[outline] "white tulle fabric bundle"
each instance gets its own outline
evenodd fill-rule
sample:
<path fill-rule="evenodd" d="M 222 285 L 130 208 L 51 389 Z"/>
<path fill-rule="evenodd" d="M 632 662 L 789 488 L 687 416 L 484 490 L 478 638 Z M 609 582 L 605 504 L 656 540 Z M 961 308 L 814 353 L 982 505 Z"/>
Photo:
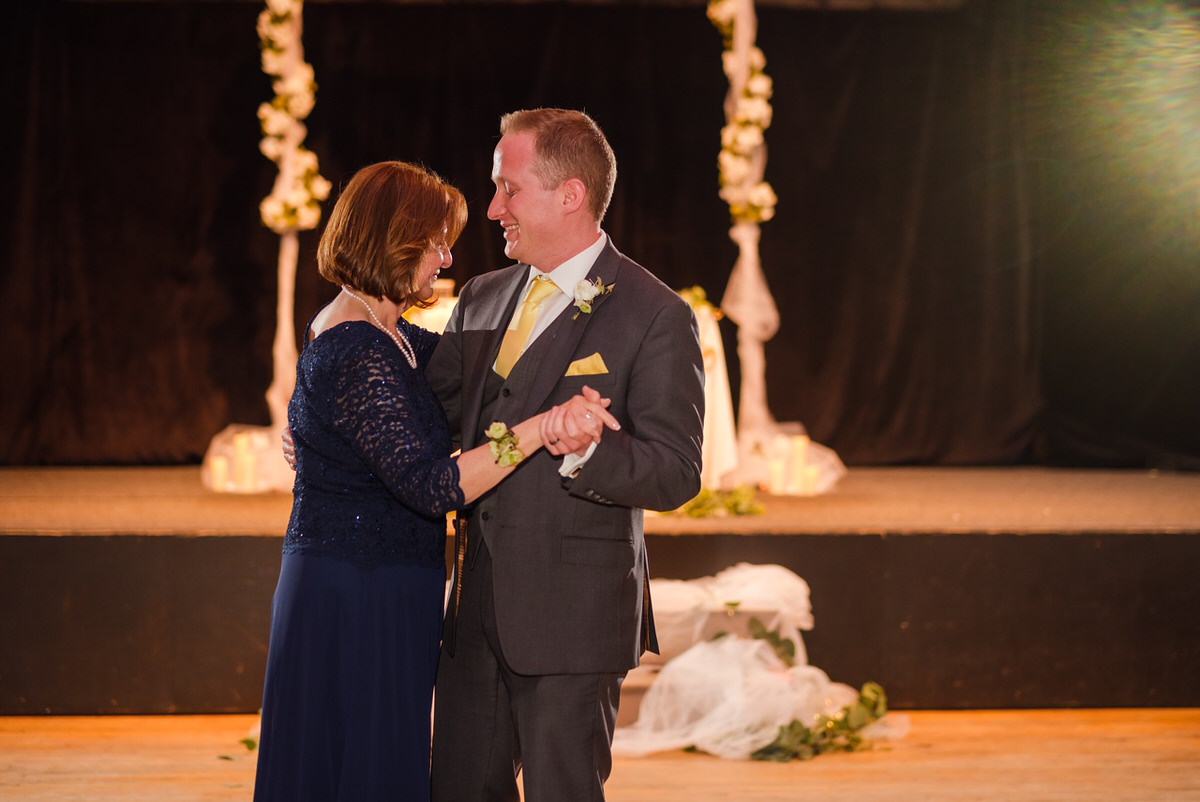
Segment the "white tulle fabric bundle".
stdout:
<path fill-rule="evenodd" d="M 625 757 L 692 747 L 721 757 L 743 759 L 775 740 L 780 727 L 796 719 L 811 727 L 820 715 L 832 715 L 858 700 L 858 691 L 846 684 L 832 681 L 824 671 L 808 664 L 799 631 L 813 628 L 808 586 L 800 577 L 779 565 L 751 565 L 742 563 L 711 577 L 684 582 L 676 580 L 656 581 L 652 586 L 655 610 L 665 660 L 640 702 L 636 723 L 614 731 L 613 753 Z M 735 609 L 739 617 L 751 612 L 768 628 L 796 641 L 796 663 L 789 667 L 766 640 L 743 637 L 734 625 L 725 636 L 711 640 L 703 635 L 727 622 L 736 623 Z M 870 737 L 897 737 L 903 734 L 903 722 L 889 715 L 863 732 Z"/>
<path fill-rule="evenodd" d="M 773 742 L 782 726 L 796 718 L 811 725 L 821 713 L 833 713 L 856 700 L 859 694 L 848 685 L 831 682 L 824 672 L 807 664 L 788 668 L 765 641 L 729 636 L 714 641 L 700 642 L 662 668 L 641 702 L 638 719 L 632 726 L 616 729 L 613 750 L 616 755 L 631 756 L 692 746 L 708 753 L 727 758 L 747 758 L 756 750 Z"/>

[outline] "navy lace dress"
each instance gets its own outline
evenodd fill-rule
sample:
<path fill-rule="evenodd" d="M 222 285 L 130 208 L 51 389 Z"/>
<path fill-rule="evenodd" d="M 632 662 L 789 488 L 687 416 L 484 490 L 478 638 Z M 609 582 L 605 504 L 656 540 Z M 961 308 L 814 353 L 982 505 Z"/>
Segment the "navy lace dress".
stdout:
<path fill-rule="evenodd" d="M 399 324 L 418 354 L 418 369 L 412 369 L 394 342 L 369 322 L 346 322 L 307 342 L 298 361 L 296 386 L 289 407 L 289 424 L 297 448 L 294 499 L 272 611 L 254 799 L 258 802 L 428 800 L 431 703 L 438 653 L 445 585 L 445 513 L 463 503 L 444 412 L 421 373 L 439 337 L 402 319 Z"/>

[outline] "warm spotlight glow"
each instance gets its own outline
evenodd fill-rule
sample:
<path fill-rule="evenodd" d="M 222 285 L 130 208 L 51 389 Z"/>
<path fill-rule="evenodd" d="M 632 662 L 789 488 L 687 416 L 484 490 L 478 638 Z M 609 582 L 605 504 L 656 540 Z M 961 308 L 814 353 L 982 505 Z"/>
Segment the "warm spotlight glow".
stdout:
<path fill-rule="evenodd" d="M 1050 96 L 1057 104 L 1055 125 L 1068 129 L 1076 151 L 1101 173 L 1105 202 L 1141 207 L 1151 229 L 1142 233 L 1159 240 L 1186 237 L 1200 245 L 1200 12 L 1175 3 L 1098 3 L 1079 4 L 1083 9 L 1058 31 L 1058 39 L 1051 47 L 1055 55 L 1047 73 L 1056 75 Z"/>

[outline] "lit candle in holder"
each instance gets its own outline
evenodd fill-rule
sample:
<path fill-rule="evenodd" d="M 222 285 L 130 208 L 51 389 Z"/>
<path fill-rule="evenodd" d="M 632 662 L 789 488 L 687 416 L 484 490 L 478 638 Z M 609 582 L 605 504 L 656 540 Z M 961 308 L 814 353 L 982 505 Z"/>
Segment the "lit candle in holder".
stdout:
<path fill-rule="evenodd" d="M 791 493 L 803 493 L 803 483 L 808 462 L 807 458 L 808 454 L 810 439 L 807 435 L 795 435 L 790 438 L 790 457 L 788 486 Z"/>
<path fill-rule="evenodd" d="M 229 479 L 229 471 L 228 458 L 222 455 L 215 455 L 211 457 L 209 464 L 210 477 L 210 485 L 213 490 L 218 491 L 222 491 L 226 490 Z"/>
<path fill-rule="evenodd" d="M 786 475 L 786 467 L 783 459 L 771 459 L 768 466 L 769 471 L 768 492 L 773 495 L 783 495 L 787 492 Z"/>
<path fill-rule="evenodd" d="M 801 490 L 801 495 L 815 495 L 818 491 L 819 468 L 814 465 L 806 465 L 803 470 Z"/>
<path fill-rule="evenodd" d="M 233 466 L 234 482 L 237 489 L 248 491 L 253 490 L 256 484 L 255 475 L 255 459 L 251 447 L 251 439 L 248 433 L 238 433 L 233 436 L 234 452 L 234 462 Z"/>

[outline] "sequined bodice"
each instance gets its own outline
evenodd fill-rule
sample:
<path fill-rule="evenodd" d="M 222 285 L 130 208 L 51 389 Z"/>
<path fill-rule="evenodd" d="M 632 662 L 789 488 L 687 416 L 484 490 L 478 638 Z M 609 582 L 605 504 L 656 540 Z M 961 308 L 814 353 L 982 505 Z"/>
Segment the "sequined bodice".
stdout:
<path fill-rule="evenodd" d="M 299 357 L 295 388 L 287 413 L 296 449 L 296 475 L 292 513 L 283 544 L 283 553 L 314 552 L 339 556 L 367 564 L 400 563 L 434 566 L 444 565 L 445 513 L 463 504 L 457 462 L 449 456 L 452 447 L 444 412 L 422 373 L 439 337 L 402 319 L 398 324 L 418 354 L 418 370 L 412 369 L 387 335 L 366 321 L 347 322 L 331 328 L 307 344 Z"/>

